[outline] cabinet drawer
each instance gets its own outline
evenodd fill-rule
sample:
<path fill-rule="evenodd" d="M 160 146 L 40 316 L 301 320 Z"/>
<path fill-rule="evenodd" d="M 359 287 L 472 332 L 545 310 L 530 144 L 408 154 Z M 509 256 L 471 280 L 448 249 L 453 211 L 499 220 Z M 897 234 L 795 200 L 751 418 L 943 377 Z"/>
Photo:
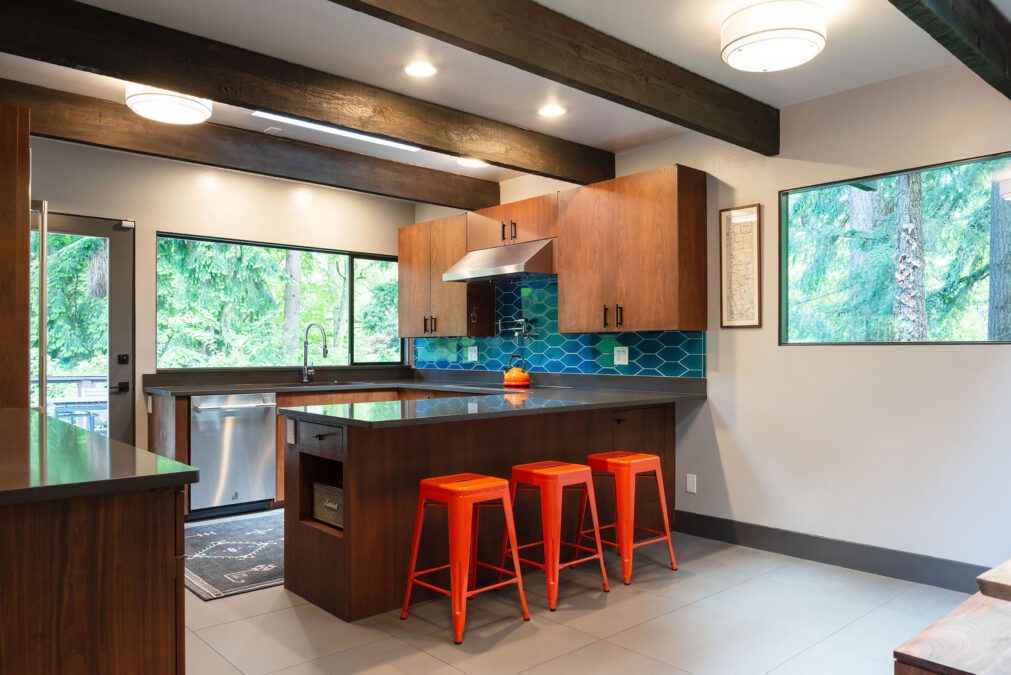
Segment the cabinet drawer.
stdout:
<path fill-rule="evenodd" d="M 346 457 L 346 431 L 344 427 L 315 424 L 302 421 L 295 421 L 296 427 L 295 431 L 296 443 L 304 448 L 314 450 L 316 455 L 339 461 L 343 461 Z"/>

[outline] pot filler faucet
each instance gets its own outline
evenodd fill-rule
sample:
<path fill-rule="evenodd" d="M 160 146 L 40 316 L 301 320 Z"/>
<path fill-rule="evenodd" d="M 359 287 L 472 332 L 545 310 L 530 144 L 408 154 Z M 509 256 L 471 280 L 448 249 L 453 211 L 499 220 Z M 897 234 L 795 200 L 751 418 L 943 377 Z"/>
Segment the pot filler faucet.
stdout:
<path fill-rule="evenodd" d="M 313 326 L 317 327 L 322 335 L 322 354 L 325 359 L 328 355 L 327 338 L 325 330 L 322 325 L 317 322 L 312 322 L 306 328 L 304 342 L 303 362 L 302 373 L 302 383 L 308 383 L 314 374 L 314 367 L 310 365 L 308 360 L 309 342 L 309 333 Z"/>

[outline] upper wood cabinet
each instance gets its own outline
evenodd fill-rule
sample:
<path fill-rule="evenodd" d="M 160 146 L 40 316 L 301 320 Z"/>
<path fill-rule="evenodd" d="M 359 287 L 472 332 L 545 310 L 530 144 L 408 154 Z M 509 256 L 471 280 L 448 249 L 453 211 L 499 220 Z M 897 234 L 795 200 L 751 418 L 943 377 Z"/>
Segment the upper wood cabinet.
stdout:
<path fill-rule="evenodd" d="M 399 331 L 401 337 L 475 336 L 489 336 L 494 334 L 494 291 L 493 286 L 442 281 L 442 274 L 467 253 L 467 223 L 474 215 L 468 213 L 432 221 L 401 227 L 398 232 L 399 277 L 398 281 Z"/>
<path fill-rule="evenodd" d="M 467 224 L 467 250 L 471 251 L 505 245 L 548 238 L 556 236 L 558 208 L 557 193 L 551 193 L 546 195 L 486 208 L 475 212 Z"/>
<path fill-rule="evenodd" d="M 562 192 L 559 196 L 556 262 L 559 287 L 559 330 L 564 333 L 667 330 L 705 330 L 707 310 L 706 275 L 706 185 L 704 173 L 678 164 Z"/>

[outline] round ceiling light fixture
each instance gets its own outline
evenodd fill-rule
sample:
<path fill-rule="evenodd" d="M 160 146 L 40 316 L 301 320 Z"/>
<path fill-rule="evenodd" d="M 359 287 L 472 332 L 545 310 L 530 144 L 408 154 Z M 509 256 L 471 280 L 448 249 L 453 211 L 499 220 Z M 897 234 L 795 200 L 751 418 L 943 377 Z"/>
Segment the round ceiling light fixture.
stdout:
<path fill-rule="evenodd" d="M 438 71 L 432 64 L 426 61 L 415 61 L 408 64 L 404 67 L 404 72 L 414 77 L 425 78 L 435 75 Z"/>
<path fill-rule="evenodd" d="M 470 168 L 478 168 L 487 167 L 488 163 L 476 158 L 471 158 L 461 157 L 457 159 L 458 165 Z"/>
<path fill-rule="evenodd" d="M 548 104 L 541 107 L 538 112 L 541 116 L 550 117 L 557 117 L 566 114 L 566 109 L 560 105 L 554 104 Z"/>
<path fill-rule="evenodd" d="M 125 94 L 125 103 L 132 111 L 141 116 L 159 122 L 182 125 L 196 124 L 206 121 L 212 115 L 212 101 L 162 89 L 127 82 Z"/>
<path fill-rule="evenodd" d="M 723 23 L 721 29 L 721 54 L 724 61 L 733 68 L 749 72 L 770 72 L 793 68 L 809 61 L 818 55 L 825 47 L 827 32 L 827 22 L 825 10 L 820 4 L 806 0 L 770 0 L 741 9 L 728 17 Z"/>

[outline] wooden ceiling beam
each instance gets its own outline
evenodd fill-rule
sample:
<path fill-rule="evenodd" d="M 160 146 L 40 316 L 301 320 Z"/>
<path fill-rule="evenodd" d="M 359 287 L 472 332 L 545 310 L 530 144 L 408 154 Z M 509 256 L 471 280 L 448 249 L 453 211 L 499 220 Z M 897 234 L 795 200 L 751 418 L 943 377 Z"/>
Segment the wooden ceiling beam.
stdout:
<path fill-rule="evenodd" d="M 0 51 L 32 59 L 207 98 L 220 103 L 307 119 L 403 142 L 450 155 L 479 158 L 502 167 L 584 184 L 614 177 L 614 153 L 513 126 L 246 50 L 69 0 L 5 0 L 0 3 Z"/>
<path fill-rule="evenodd" d="M 889 0 L 893 5 L 984 80 L 1007 97 L 1011 97 L 1011 22 L 989 0 Z"/>
<path fill-rule="evenodd" d="M 337 3 L 574 88 L 769 156 L 779 154 L 779 110 L 530 0 L 330 0 Z"/>
<path fill-rule="evenodd" d="M 136 115 L 123 104 L 7 80 L 0 80 L 0 103 L 25 107 L 31 110 L 31 134 L 35 135 L 202 164 L 410 200 L 472 210 L 498 204 L 500 197 L 499 183 L 375 157 L 212 123 L 183 126 L 154 122 Z"/>

